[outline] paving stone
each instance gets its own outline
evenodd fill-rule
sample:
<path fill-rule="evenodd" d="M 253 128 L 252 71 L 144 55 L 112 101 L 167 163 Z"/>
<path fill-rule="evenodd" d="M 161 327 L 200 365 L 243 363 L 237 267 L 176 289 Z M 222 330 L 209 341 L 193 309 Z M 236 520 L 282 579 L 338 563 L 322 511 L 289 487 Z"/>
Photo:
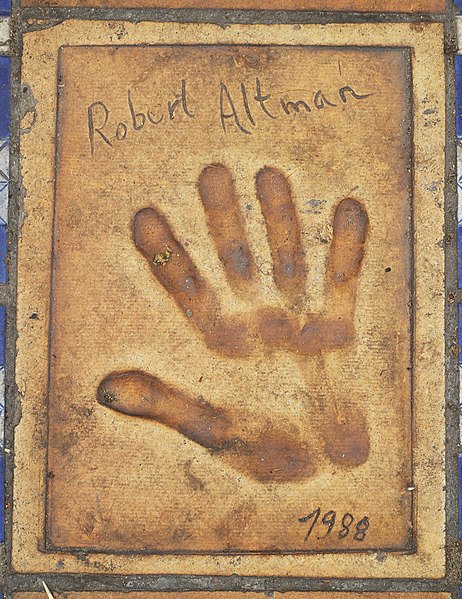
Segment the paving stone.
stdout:
<path fill-rule="evenodd" d="M 14 567 L 21 572 L 165 573 L 323 576 L 328 577 L 441 577 L 444 573 L 444 376 L 443 207 L 445 98 L 442 24 L 285 25 L 241 25 L 220 29 L 212 25 L 74 21 L 25 34 L 21 84 L 33 99 L 22 123 L 21 147 L 27 219 L 22 224 L 19 248 L 18 335 L 16 379 L 22 398 L 22 418 L 15 430 Z"/>

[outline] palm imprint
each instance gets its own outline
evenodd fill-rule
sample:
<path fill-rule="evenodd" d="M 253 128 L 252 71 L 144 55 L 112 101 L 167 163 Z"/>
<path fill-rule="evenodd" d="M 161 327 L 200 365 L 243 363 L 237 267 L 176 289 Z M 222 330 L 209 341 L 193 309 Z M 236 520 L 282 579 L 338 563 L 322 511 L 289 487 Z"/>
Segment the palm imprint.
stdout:
<path fill-rule="evenodd" d="M 347 347 L 354 342 L 354 314 L 357 286 L 368 229 L 368 218 L 364 206 L 355 199 L 347 198 L 338 202 L 333 219 L 333 235 L 326 266 L 326 299 L 321 314 L 305 313 L 304 308 L 307 270 L 302 247 L 300 225 L 287 178 L 275 168 L 265 167 L 256 174 L 256 190 L 265 222 L 273 266 L 274 281 L 283 299 L 285 308 L 265 307 L 254 297 L 252 309 L 236 317 L 224 316 L 216 293 L 200 273 L 185 249 L 177 239 L 164 215 L 153 207 L 144 208 L 135 215 L 133 223 L 133 239 L 136 247 L 147 260 L 155 277 L 172 297 L 191 325 L 201 336 L 209 349 L 232 359 L 243 358 L 257 352 L 289 352 L 295 356 L 308 384 L 314 372 L 321 377 L 325 375 L 324 353 Z M 110 373 L 100 384 L 97 395 L 100 404 L 126 415 L 148 419 L 171 428 L 210 451 L 218 459 L 226 459 L 235 469 L 260 482 L 287 482 L 312 477 L 317 467 L 311 448 L 295 436 L 272 425 L 268 430 L 250 435 L 243 433 L 239 415 L 231 408 L 218 408 L 199 398 L 192 397 L 146 372 L 133 371 Z M 243 218 L 236 198 L 232 177 L 228 169 L 220 164 L 205 167 L 199 178 L 198 188 L 211 234 L 229 282 L 236 293 L 255 295 L 258 285 L 257 268 L 248 244 Z M 337 399 L 324 397 L 317 408 L 323 412 L 322 438 L 325 453 L 332 463 L 344 467 L 354 467 L 366 462 L 369 452 L 369 439 L 365 417 Z"/>

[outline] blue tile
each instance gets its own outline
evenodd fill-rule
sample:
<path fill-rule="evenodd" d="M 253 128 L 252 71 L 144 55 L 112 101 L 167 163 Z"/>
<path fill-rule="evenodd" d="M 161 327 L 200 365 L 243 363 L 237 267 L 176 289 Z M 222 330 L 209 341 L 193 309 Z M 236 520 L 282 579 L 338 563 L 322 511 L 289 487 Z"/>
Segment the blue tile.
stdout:
<path fill-rule="evenodd" d="M 455 64 L 456 86 L 456 130 L 458 139 L 462 139 L 462 55 L 455 55 Z"/>
<path fill-rule="evenodd" d="M 0 544 L 4 541 L 4 467 L 5 469 L 4 460 L 4 404 L 5 396 L 4 373 L 6 341 L 5 337 L 6 329 L 6 310 L 4 306 L 0 306 Z"/>
<path fill-rule="evenodd" d="M 1 109 L 0 120 L 0 139 L 7 139 L 9 135 L 10 115 L 9 87 L 10 77 L 10 58 L 6 56 L 0 56 L 0 105 Z M 4 0 L 0 0 L 1 4 Z"/>
<path fill-rule="evenodd" d="M 2 449 L 0 452 L 0 543 L 4 543 L 4 528 L 5 530 L 4 521 L 5 517 L 4 510 L 4 479 L 5 481 L 4 474 L 4 453 Z"/>
<path fill-rule="evenodd" d="M 6 16 L 10 14 L 11 10 L 11 0 L 0 0 L 0 16 Z"/>
<path fill-rule="evenodd" d="M 462 289 L 462 221 L 459 221 L 458 224 L 458 241 L 457 239 L 458 247 L 458 287 Z M 462 195 L 459 190 L 459 202 L 462 202 Z M 459 178 L 461 182 L 458 182 L 459 187 L 462 183 L 462 173 Z M 462 187 L 461 190 L 462 192 Z"/>
<path fill-rule="evenodd" d="M 5 366 L 5 353 L 6 343 L 5 339 L 6 329 L 6 310 L 4 306 L 0 306 L 0 369 L 3 369 Z M 3 403 L 3 398 L 0 398 L 0 402 Z"/>
<path fill-rule="evenodd" d="M 5 283 L 7 280 L 7 268 L 6 264 L 7 250 L 7 230 L 6 223 L 2 222 L 0 218 L 0 283 Z"/>
<path fill-rule="evenodd" d="M 8 200 L 9 174 L 9 137 L 10 115 L 9 90 L 10 64 L 10 57 L 0 56 L 0 283 L 5 283 L 7 280 L 6 257 L 7 251 L 7 226 Z"/>
<path fill-rule="evenodd" d="M 462 455 L 460 455 L 459 458 L 459 538 L 462 539 Z M 462 595 L 461 594 L 461 599 L 462 599 Z"/>
<path fill-rule="evenodd" d="M 462 0 L 454 0 L 455 5 L 460 9 L 458 10 L 462 10 Z"/>
<path fill-rule="evenodd" d="M 459 304 L 459 327 L 458 334 L 459 354 L 459 366 L 462 366 L 462 304 Z M 462 386 L 461 388 L 461 393 L 462 391 Z"/>
<path fill-rule="evenodd" d="M 458 319 L 459 323 L 458 337 L 459 351 L 459 374 L 461 385 L 460 389 L 459 406 L 462 410 L 462 305 L 459 303 L 459 315 Z M 458 476 L 459 484 L 459 538 L 462 539 L 462 455 L 459 455 L 459 478 Z M 459 245 L 461 235 L 459 229 Z M 462 427 L 462 418 L 459 423 Z M 458 418 L 461 418 L 462 414 L 461 412 Z M 460 255 L 460 244 L 459 246 L 459 257 Z M 462 587 L 461 589 L 461 599 L 462 599 Z M 460 279 L 460 270 L 459 271 L 459 281 Z"/>

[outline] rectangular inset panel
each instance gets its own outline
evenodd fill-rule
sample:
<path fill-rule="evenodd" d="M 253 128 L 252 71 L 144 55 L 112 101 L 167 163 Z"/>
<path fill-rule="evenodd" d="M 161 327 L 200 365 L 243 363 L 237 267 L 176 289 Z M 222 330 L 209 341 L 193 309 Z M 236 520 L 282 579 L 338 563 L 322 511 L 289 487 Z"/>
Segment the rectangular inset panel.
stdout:
<path fill-rule="evenodd" d="M 443 138 L 444 106 L 435 77 L 431 85 L 418 66 L 440 55 L 440 25 L 365 27 L 232 27 L 223 34 L 209 26 L 128 26 L 125 46 L 110 46 L 113 24 L 85 23 L 82 39 L 76 23 L 26 35 L 26 45 L 36 40 L 22 71 L 41 112 L 21 142 L 28 199 L 20 243 L 17 377 L 27 410 L 16 429 L 15 512 L 15 562 L 38 571 L 52 561 L 78 572 L 82 548 L 91 556 L 85 568 L 126 572 L 290 572 L 305 572 L 312 566 L 337 577 L 361 563 L 360 577 L 395 572 L 415 577 L 417 567 L 441 576 L 441 522 L 424 517 L 426 507 L 443 501 L 442 409 L 444 376 L 436 356 L 445 349 L 438 332 L 442 220 L 441 195 L 442 162 L 433 147 Z M 25 451 L 33 435 L 48 442 L 47 453 Z M 37 74 L 36 66 L 59 75 L 53 86 Z M 374 574 L 368 567 L 372 552 L 388 552 L 387 560 L 373 560 Z M 443 76 L 443 62 L 434 64 L 432 74 Z"/>
<path fill-rule="evenodd" d="M 60 60 L 59 149 L 55 214 L 48 455 L 48 538 L 51 546 L 157 552 L 215 552 L 407 549 L 412 545 L 411 433 L 410 240 L 411 205 L 408 52 L 400 49 L 318 49 L 303 47 L 165 47 L 64 48 Z M 367 171 L 360 171 L 366 148 L 371 148 Z M 117 326 L 106 325 L 111 314 L 117 314 Z M 379 448 L 388 446 L 386 463 Z M 268 514 L 279 513 L 268 527 Z"/>
<path fill-rule="evenodd" d="M 162 7 L 171 8 L 213 8 L 299 10 L 328 11 L 374 12 L 391 12 L 420 13 L 445 12 L 445 0 L 384 0 L 262 0 L 203 0 L 23 0 L 22 4 L 26 6 L 33 6 L 37 5 L 44 6 L 102 6 L 110 8 Z"/>

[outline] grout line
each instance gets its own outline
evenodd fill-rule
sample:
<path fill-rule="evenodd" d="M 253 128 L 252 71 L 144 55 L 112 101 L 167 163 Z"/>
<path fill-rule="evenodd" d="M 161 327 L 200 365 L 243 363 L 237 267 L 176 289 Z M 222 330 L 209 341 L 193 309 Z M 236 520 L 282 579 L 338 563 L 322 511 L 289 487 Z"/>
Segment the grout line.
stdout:
<path fill-rule="evenodd" d="M 326 586 L 326 580 L 294 577 L 247 577 L 234 575 L 230 576 L 168 575 L 153 576 L 147 575 L 130 576 L 126 575 L 72 575 L 46 574 L 47 586 L 52 589 L 52 595 L 56 598 L 57 594 L 74 591 L 99 593 L 120 591 L 129 592 L 173 592 L 178 591 L 215 592 L 219 591 L 238 592 L 285 592 L 289 590 L 295 592 L 326 592 L 326 599 L 329 593 L 338 591 L 357 592 L 375 592 L 379 591 L 408 593 L 417 592 L 457 592 L 458 584 L 452 581 L 415 579 L 405 580 L 337 579 L 331 580 Z M 17 574 L 8 579 L 8 593 L 30 591 L 43 593 L 43 575 L 35 574 Z"/>
<path fill-rule="evenodd" d="M 33 19 L 54 21 L 73 18 L 88 20 L 122 20 L 133 21 L 150 20 L 170 22 L 174 21 L 187 22 L 236 23 L 289 24 L 293 23 L 316 24 L 338 23 L 411 22 L 445 22 L 447 18 L 445 14 L 413 13 L 360 13 L 311 11 L 307 10 L 287 10 L 225 9 L 211 8 L 207 9 L 187 8 L 170 9 L 166 8 L 112 8 L 75 6 L 77 7 L 24 7 L 21 11 L 19 17 L 24 23 L 27 30 L 29 20 Z M 43 27 L 50 26 L 44 23 Z"/>

